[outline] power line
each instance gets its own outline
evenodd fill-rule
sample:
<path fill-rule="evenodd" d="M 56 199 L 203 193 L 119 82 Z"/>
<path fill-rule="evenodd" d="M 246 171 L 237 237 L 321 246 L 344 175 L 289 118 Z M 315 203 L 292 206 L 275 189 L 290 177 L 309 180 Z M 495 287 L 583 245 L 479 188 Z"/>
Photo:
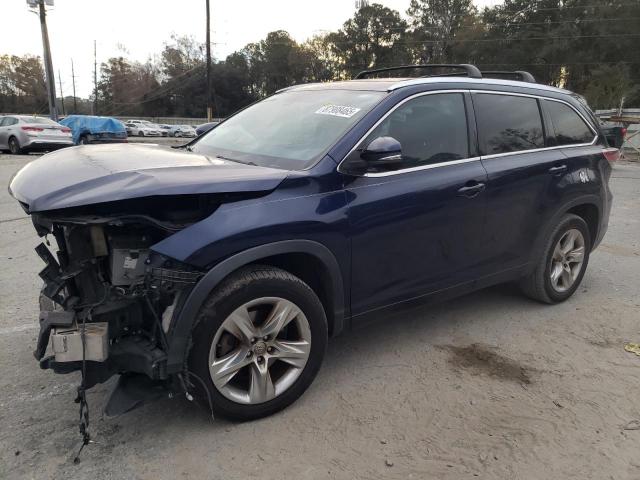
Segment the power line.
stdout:
<path fill-rule="evenodd" d="M 579 9 L 600 8 L 604 8 L 611 9 L 613 5 L 603 3 L 598 4 L 584 5 L 565 6 L 559 7 L 530 7 L 532 12 L 543 11 L 565 10 L 568 9 Z M 640 2 L 633 2 L 631 3 L 617 4 L 618 7 L 635 6 L 639 6 Z M 512 13 L 516 14 L 521 12 L 519 11 L 512 12 L 503 7 L 504 5 L 496 5 L 497 9 L 502 7 L 505 13 Z"/>
<path fill-rule="evenodd" d="M 518 27 L 522 26 L 549 25 L 557 25 L 564 24 L 579 25 L 585 23 L 593 24 L 606 23 L 615 21 L 619 22 L 626 21 L 633 21 L 640 20 L 640 17 L 618 17 L 620 18 L 597 19 L 580 19 L 561 21 L 527 22 L 504 22 L 492 23 L 484 22 L 474 25 L 462 25 L 454 31 L 457 33 L 461 31 L 470 30 L 477 26 L 492 28 L 502 26 Z M 410 30 L 410 28 L 404 27 L 392 27 L 383 29 L 386 31 L 401 31 Z M 439 28 L 439 26 L 435 24 L 420 24 L 419 29 L 434 28 Z"/>

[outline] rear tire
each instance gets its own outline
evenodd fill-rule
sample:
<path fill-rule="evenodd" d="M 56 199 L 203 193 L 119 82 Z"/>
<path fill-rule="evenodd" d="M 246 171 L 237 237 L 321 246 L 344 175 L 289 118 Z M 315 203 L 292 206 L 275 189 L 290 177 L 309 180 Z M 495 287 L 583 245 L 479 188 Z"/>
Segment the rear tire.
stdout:
<path fill-rule="evenodd" d="M 588 226 L 582 217 L 572 214 L 565 214 L 552 231 L 546 242 L 540 259 L 532 273 L 520 281 L 520 288 L 526 296 L 543 303 L 551 304 L 560 303 L 571 297 L 579 286 L 587 268 L 592 242 Z"/>
<path fill-rule="evenodd" d="M 327 345 L 327 322 L 323 306 L 314 291 L 300 279 L 283 270 L 267 266 L 248 266 L 231 275 L 211 293 L 198 314 L 192 336 L 193 344 L 188 360 L 189 370 L 203 381 L 191 380 L 198 402 L 208 409 L 210 398 L 214 414 L 241 421 L 267 416 L 283 409 L 300 397 L 313 381 L 321 365 Z M 285 318 L 284 326 L 278 322 L 277 318 Z"/>
<path fill-rule="evenodd" d="M 138 134 L 140 137 L 144 137 L 145 136 L 144 132 L 140 130 L 138 133 Z"/>
<path fill-rule="evenodd" d="M 86 136 L 84 135 L 82 135 L 79 139 L 79 145 L 88 145 L 88 140 Z"/>
<path fill-rule="evenodd" d="M 8 141 L 9 151 L 10 149 L 11 154 L 15 155 L 19 155 L 27 152 L 20 146 L 19 142 L 16 137 L 10 137 Z"/>

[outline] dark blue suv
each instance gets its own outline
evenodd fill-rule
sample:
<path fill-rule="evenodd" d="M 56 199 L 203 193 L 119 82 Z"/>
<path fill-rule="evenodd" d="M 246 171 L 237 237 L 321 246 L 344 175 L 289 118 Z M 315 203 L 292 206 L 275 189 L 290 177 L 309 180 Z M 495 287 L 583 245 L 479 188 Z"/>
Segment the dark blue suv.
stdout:
<path fill-rule="evenodd" d="M 354 325 L 411 305 L 455 296 L 502 282 L 517 281 L 528 296 L 548 304 L 564 301 L 575 292 L 585 272 L 589 256 L 606 232 L 612 197 L 607 182 L 618 150 L 609 148 L 591 111 L 580 97 L 565 90 L 536 84 L 528 73 L 484 75 L 472 65 L 458 65 L 450 73 L 417 78 L 376 78 L 398 71 L 368 71 L 351 81 L 302 85 L 285 89 L 235 114 L 208 133 L 180 149 L 135 144 L 74 147 L 49 154 L 25 166 L 11 182 L 10 191 L 32 217 L 38 235 L 54 237 L 57 249 L 41 244 L 36 250 L 44 261 L 39 338 L 35 353 L 42 367 L 61 373 L 83 370 L 83 390 L 120 373 L 119 383 L 107 406 L 107 414 L 129 410 L 158 391 L 182 391 L 219 415 L 240 419 L 257 418 L 283 409 L 306 391 L 320 367 L 329 338 Z"/>

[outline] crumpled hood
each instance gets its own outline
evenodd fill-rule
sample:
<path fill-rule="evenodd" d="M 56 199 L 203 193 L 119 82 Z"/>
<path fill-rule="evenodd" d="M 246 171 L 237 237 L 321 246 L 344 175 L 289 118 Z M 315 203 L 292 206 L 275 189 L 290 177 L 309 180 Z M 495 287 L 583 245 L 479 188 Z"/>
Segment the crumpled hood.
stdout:
<path fill-rule="evenodd" d="M 30 213 L 127 199 L 159 195 L 167 195 L 267 191 L 275 189 L 287 175 L 288 171 L 248 165 L 155 145 L 112 144 L 73 147 L 64 149 L 45 155 L 23 167 L 13 178 L 9 186 L 9 191 L 14 198 L 26 205 Z"/>

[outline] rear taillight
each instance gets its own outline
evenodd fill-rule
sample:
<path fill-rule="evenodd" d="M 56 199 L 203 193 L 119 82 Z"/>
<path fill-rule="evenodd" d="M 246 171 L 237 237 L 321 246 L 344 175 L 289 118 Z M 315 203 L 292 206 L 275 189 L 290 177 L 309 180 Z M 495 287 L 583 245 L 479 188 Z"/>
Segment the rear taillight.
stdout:
<path fill-rule="evenodd" d="M 71 131 L 71 129 L 69 128 L 62 128 L 61 131 L 65 133 L 70 133 Z"/>
<path fill-rule="evenodd" d="M 35 127 L 23 126 L 20 128 L 25 131 L 43 131 L 44 129 L 39 127 Z"/>
<path fill-rule="evenodd" d="M 620 157 L 620 150 L 615 148 L 607 148 L 602 151 L 604 156 L 607 160 L 610 163 L 618 161 Z"/>
<path fill-rule="evenodd" d="M 627 131 L 627 128 L 622 128 L 621 130 L 621 134 L 623 141 L 626 137 Z"/>

